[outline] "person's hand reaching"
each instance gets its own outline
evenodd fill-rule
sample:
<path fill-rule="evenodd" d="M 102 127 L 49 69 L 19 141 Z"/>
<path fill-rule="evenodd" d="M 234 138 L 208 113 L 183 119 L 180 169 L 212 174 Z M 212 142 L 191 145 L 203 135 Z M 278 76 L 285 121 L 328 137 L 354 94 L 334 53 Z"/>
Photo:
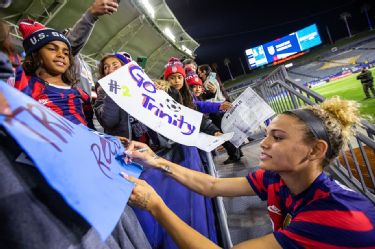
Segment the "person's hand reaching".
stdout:
<path fill-rule="evenodd" d="M 233 106 L 232 103 L 228 102 L 229 101 L 225 101 L 220 105 L 219 110 L 223 111 L 227 111 L 229 109 Z"/>
<path fill-rule="evenodd" d="M 107 14 L 110 15 L 116 12 L 117 12 L 119 6 L 116 0 L 95 0 L 89 8 L 89 10 L 91 13 L 93 15 L 97 17 Z"/>

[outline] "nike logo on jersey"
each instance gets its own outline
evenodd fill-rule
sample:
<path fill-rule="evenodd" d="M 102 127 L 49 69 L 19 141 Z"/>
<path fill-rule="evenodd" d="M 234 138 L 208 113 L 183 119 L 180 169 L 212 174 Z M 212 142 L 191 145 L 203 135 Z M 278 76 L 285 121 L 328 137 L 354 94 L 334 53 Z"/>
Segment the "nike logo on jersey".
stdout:
<path fill-rule="evenodd" d="M 281 212 L 281 210 L 277 207 L 274 205 L 270 206 L 267 207 L 268 211 L 269 211 L 276 214 L 281 215 L 282 215 Z"/>
<path fill-rule="evenodd" d="M 38 102 L 44 105 L 45 105 L 50 101 L 47 99 L 39 99 Z"/>

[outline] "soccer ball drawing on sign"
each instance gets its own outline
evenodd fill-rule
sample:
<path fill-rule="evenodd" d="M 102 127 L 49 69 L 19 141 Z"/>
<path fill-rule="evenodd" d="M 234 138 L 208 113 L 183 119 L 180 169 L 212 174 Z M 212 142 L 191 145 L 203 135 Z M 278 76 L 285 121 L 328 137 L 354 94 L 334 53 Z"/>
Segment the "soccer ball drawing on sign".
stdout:
<path fill-rule="evenodd" d="M 181 109 L 181 107 L 178 102 L 171 98 L 167 98 L 165 102 L 166 105 L 168 109 L 174 112 L 179 112 Z"/>

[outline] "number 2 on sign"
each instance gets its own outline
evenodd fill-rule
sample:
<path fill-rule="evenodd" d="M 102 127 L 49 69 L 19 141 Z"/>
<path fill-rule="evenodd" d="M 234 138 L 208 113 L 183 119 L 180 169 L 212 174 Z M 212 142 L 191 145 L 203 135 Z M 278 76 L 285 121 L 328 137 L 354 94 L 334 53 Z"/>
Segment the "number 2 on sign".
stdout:
<path fill-rule="evenodd" d="M 127 86 L 123 85 L 121 86 L 122 92 L 122 96 L 128 97 L 132 96 L 130 94 L 129 88 Z"/>

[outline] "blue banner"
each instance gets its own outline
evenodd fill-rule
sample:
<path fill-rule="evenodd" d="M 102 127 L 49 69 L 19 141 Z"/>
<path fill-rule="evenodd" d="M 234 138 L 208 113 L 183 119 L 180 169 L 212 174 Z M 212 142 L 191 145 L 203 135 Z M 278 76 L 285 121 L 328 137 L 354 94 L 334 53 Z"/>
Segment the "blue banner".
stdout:
<path fill-rule="evenodd" d="M 126 164 L 123 159 L 124 148 L 118 139 L 112 136 L 95 134 L 83 125 L 76 125 L 57 114 L 15 89 L 0 81 L 0 123 L 28 155 L 50 185 L 61 194 L 65 201 L 96 229 L 104 241 L 108 237 L 116 225 L 132 191 L 133 184 L 122 178 L 118 173 L 123 172 L 138 178 L 143 166 L 134 163 Z"/>
<path fill-rule="evenodd" d="M 263 46 L 266 57 L 268 62 L 278 61 L 279 60 L 285 58 L 301 51 L 300 48 L 296 35 L 294 33 L 289 35 L 265 44 Z"/>
<path fill-rule="evenodd" d="M 267 43 L 259 46 L 247 49 L 245 51 L 250 69 L 256 68 L 264 65 L 270 63 L 276 62 L 280 60 L 288 57 L 305 50 L 318 45 L 322 43 L 316 24 L 311 25 L 288 35 Z"/>
<path fill-rule="evenodd" d="M 319 45 L 322 43 L 316 24 L 314 24 L 307 27 L 296 32 L 301 49 L 301 51 L 303 51 L 315 46 Z"/>

